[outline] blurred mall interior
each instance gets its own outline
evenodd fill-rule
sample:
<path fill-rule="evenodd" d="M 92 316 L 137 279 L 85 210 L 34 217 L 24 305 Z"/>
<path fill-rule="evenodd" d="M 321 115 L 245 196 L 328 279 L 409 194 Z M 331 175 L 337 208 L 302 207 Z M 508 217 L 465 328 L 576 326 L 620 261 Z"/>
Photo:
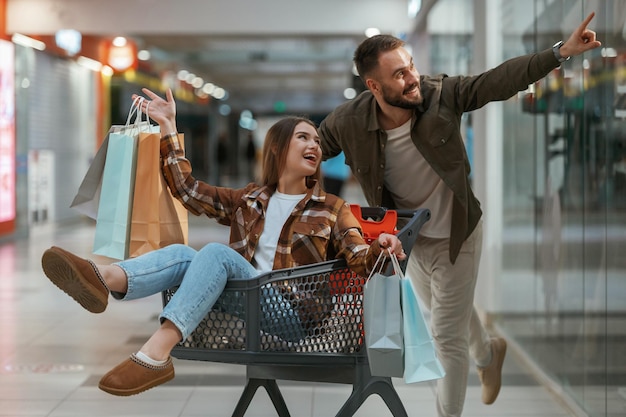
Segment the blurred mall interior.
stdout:
<path fill-rule="evenodd" d="M 258 166 L 246 154 L 250 139 L 259 153 L 265 131 L 276 119 L 287 114 L 305 114 L 319 122 L 337 105 L 354 97 L 364 88 L 352 70 L 351 55 L 370 27 L 405 39 L 421 74 L 476 74 L 510 58 L 545 49 L 569 35 L 590 12 L 596 12 L 591 25 L 603 46 L 565 62 L 546 77 L 505 102 L 493 103 L 464 117 L 463 131 L 471 164 L 473 186 L 484 210 L 484 248 L 475 303 L 493 332 L 506 336 L 510 346 L 502 397 L 491 409 L 479 404 L 476 380 L 469 384 L 467 415 L 626 417 L 626 101 L 626 0 L 318 0 L 313 2 L 234 0 L 106 0 L 0 0 L 0 329 L 0 415 L 62 416 L 79 415 L 202 415 L 199 398 L 224 387 L 205 378 L 148 394 L 149 400 L 126 407 L 98 396 L 93 378 L 128 353 L 109 337 L 122 326 L 123 343 L 131 344 L 152 331 L 160 301 L 124 305 L 116 315 L 90 320 L 51 287 L 39 269 L 41 252 L 56 243 L 89 257 L 94 224 L 69 206 L 92 159 L 110 126 L 124 124 L 133 94 L 145 86 L 160 93 L 172 87 L 177 100 L 178 126 L 196 177 L 218 185 L 239 186 L 254 178 Z M 434 410 L 431 387 L 401 387 L 410 415 L 430 415 Z M 193 244 L 226 239 L 225 232 L 194 218 Z M 199 369 L 187 363 L 180 366 L 181 375 L 220 374 L 222 367 Z M 228 392 L 239 393 L 243 378 L 224 370 Z M 349 179 L 344 197 L 355 202 L 363 202 L 357 184 Z M 549 412 L 535 408 L 547 398 L 559 406 Z M 225 160 L 218 162 L 219 137 L 225 137 Z M 517 403 L 514 388 L 533 386 Z M 179 404 L 196 404 L 196 411 L 181 411 Z M 317 402 L 334 394 L 319 389 Z M 383 415 L 376 407 L 359 416 Z M 144 404 L 157 401 L 162 414 Z M 167 409 L 168 394 L 177 408 Z M 105 409 L 84 411 L 95 403 Z M 271 405 L 259 415 L 271 415 Z"/>

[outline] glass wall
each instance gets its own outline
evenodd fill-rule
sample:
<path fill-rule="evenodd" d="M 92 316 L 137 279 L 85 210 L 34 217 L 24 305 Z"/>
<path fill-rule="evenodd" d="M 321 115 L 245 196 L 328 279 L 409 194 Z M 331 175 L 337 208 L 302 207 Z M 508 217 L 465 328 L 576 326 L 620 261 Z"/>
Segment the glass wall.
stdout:
<path fill-rule="evenodd" d="M 524 349 L 541 370 L 552 379 L 590 416 L 624 416 L 626 410 L 626 220 L 626 0 L 585 1 L 581 0 L 502 0 L 503 19 L 515 18 L 515 22 L 502 25 L 504 58 L 544 49 L 569 35 L 592 10 L 597 14 L 589 27 L 596 31 L 603 47 L 567 61 L 547 77 L 503 105 L 503 266 L 501 298 L 497 324 Z"/>

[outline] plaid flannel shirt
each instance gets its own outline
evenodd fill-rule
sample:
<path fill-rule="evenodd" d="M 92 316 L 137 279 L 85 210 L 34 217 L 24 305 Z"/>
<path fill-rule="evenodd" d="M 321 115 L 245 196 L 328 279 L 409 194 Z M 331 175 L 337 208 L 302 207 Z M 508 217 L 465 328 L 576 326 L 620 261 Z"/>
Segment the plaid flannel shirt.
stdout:
<path fill-rule="evenodd" d="M 337 196 L 326 194 L 316 183 L 298 204 L 283 226 L 279 237 L 273 269 L 288 268 L 320 262 L 333 258 L 345 258 L 349 267 L 358 274 L 367 276 L 381 250 L 376 240 L 368 246 L 363 238 L 359 222 L 351 212 L 348 204 Z M 173 133 L 162 137 L 160 147 L 163 174 L 173 195 L 194 215 L 204 215 L 216 219 L 219 223 L 230 227 L 229 245 L 249 261 L 252 260 L 264 227 L 265 215 L 270 197 L 275 190 L 267 186 L 260 186 L 252 183 L 241 189 L 235 189 L 213 186 L 195 179 L 191 174 L 191 167 L 178 140 L 177 134 Z"/>

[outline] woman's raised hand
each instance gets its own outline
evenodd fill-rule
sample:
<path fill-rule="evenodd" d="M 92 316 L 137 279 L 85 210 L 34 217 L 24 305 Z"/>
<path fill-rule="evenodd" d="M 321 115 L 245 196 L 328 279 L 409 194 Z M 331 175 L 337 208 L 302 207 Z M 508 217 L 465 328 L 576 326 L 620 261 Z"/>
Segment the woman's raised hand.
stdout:
<path fill-rule="evenodd" d="M 166 91 L 166 98 L 164 99 L 147 88 L 143 88 L 142 91 L 147 97 L 147 99 L 142 100 L 140 106 L 141 111 L 146 114 L 160 126 L 163 134 L 167 133 L 176 132 L 176 123 L 175 119 L 176 115 L 176 106 L 172 91 L 168 88 Z M 132 97 L 133 101 L 134 99 L 141 97 L 135 94 Z"/>

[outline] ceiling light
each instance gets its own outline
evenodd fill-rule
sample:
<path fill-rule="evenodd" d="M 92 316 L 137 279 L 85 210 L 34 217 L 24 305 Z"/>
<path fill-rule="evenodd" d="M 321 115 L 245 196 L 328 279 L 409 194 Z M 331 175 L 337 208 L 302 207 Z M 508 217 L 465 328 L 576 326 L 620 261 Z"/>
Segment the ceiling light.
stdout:
<path fill-rule="evenodd" d="M 610 48 L 603 48 L 601 49 L 601 53 L 602 57 L 613 58 L 618 56 L 617 52 L 614 48 L 608 47 Z"/>
<path fill-rule="evenodd" d="M 192 80 L 191 84 L 193 87 L 198 89 L 202 87 L 204 84 L 204 80 L 200 77 L 196 77 Z"/>
<path fill-rule="evenodd" d="M 353 88 L 346 88 L 343 93 L 344 97 L 345 98 L 349 100 L 350 100 L 356 97 L 357 93 L 355 89 Z"/>
<path fill-rule="evenodd" d="M 76 62 L 80 65 L 91 70 L 98 72 L 102 69 L 102 64 L 98 61 L 83 56 L 79 56 L 81 57 L 78 57 Z"/>
<path fill-rule="evenodd" d="M 216 87 L 214 84 L 210 83 L 206 83 L 202 88 L 203 91 L 207 94 L 212 94 L 216 88 Z"/>
<path fill-rule="evenodd" d="M 18 33 L 12 34 L 12 42 L 19 45 L 31 48 L 42 51 L 45 50 L 46 46 L 44 42 L 40 41 L 24 35 Z"/>
<path fill-rule="evenodd" d="M 151 55 L 149 50 L 139 50 L 137 54 L 137 58 L 142 61 L 146 61 L 150 60 Z"/>
<path fill-rule="evenodd" d="M 365 35 L 369 38 L 380 34 L 381 33 L 379 29 L 377 28 L 367 28 L 365 31 Z"/>
<path fill-rule="evenodd" d="M 119 42 L 114 41 L 108 49 L 107 58 L 105 62 L 116 71 L 122 72 L 132 68 L 136 68 L 137 64 L 137 51 L 134 43 L 127 42 L 123 45 Z"/>
<path fill-rule="evenodd" d="M 117 47 L 122 47 L 126 45 L 127 43 L 127 39 L 124 37 L 118 36 L 117 38 L 116 36 L 112 42 L 113 45 Z"/>
<path fill-rule="evenodd" d="M 258 127 L 258 123 L 255 119 L 251 118 L 240 118 L 239 123 L 239 125 L 241 128 L 253 131 L 254 130 Z"/>
<path fill-rule="evenodd" d="M 227 95 L 226 91 L 222 88 L 217 87 L 212 96 L 219 100 L 224 99 L 228 96 Z"/>
<path fill-rule="evenodd" d="M 55 32 L 55 41 L 57 46 L 62 49 L 66 51 L 71 56 L 75 55 L 81 50 L 82 42 L 82 36 L 80 32 L 76 30 L 70 29 L 63 29 Z"/>
<path fill-rule="evenodd" d="M 114 72 L 113 68 L 107 65 L 106 65 L 102 67 L 101 73 L 106 76 L 113 76 Z"/>

